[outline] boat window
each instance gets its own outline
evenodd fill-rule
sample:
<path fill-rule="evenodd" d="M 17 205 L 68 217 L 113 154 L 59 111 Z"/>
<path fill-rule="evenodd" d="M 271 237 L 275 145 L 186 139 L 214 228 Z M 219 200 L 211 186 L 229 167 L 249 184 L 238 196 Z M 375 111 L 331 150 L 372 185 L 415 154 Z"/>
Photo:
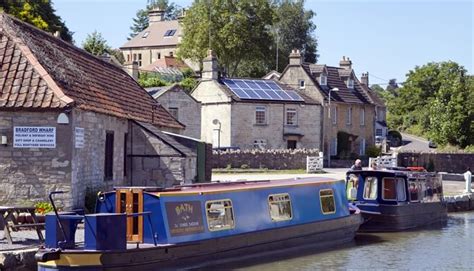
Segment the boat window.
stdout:
<path fill-rule="evenodd" d="M 321 209 L 323 214 L 332 214 L 336 212 L 335 204 L 334 193 L 332 189 L 327 189 L 323 190 L 320 190 L 319 195 L 320 193 L 320 197 Z"/>
<path fill-rule="evenodd" d="M 411 179 L 408 181 L 409 189 L 408 187 L 410 201 L 413 202 L 421 201 L 420 200 L 421 186 L 419 182 L 416 181 L 416 179 Z"/>
<path fill-rule="evenodd" d="M 363 198 L 367 200 L 373 200 L 377 198 L 377 178 L 375 177 L 366 177 L 364 187 L 364 193 Z"/>
<path fill-rule="evenodd" d="M 291 220 L 292 218 L 291 201 L 288 193 L 285 194 L 274 194 L 269 196 L 268 199 L 269 208 L 270 214 L 272 221 L 280 221 Z"/>
<path fill-rule="evenodd" d="M 354 174 L 350 174 L 347 183 L 346 188 L 347 196 L 348 200 L 356 200 L 357 198 L 357 192 L 359 180 L 359 178 L 358 176 Z M 353 190 L 354 190 L 355 188 L 355 193 L 350 192 Z"/>
<path fill-rule="evenodd" d="M 230 229 L 234 228 L 234 217 L 232 204 L 231 200 L 217 200 L 211 201 L 206 202 L 206 212 L 208 227 L 210 231 L 217 231 Z"/>
<path fill-rule="evenodd" d="M 385 200 L 390 201 L 405 201 L 406 199 L 405 186 L 405 180 L 401 178 L 383 178 L 382 187 L 383 192 L 381 197 Z"/>

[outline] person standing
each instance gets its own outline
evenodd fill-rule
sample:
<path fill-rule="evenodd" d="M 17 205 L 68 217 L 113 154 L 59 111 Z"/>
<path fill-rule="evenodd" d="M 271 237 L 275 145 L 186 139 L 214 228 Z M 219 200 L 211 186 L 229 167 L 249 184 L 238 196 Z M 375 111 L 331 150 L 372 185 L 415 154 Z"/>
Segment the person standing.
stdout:
<path fill-rule="evenodd" d="M 464 172 L 464 177 L 466 184 L 466 193 L 472 193 L 471 188 L 472 178 L 472 174 L 469 167 L 468 167 L 465 173 Z"/>

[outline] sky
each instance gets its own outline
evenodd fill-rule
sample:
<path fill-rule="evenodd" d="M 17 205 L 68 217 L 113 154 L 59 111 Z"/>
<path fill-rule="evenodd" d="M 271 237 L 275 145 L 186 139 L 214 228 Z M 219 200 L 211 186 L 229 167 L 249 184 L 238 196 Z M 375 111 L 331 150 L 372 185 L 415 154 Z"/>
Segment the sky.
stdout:
<path fill-rule="evenodd" d="M 318 40 L 318 52 L 320 56 L 318 63 L 337 66 L 343 56 L 350 57 L 358 77 L 363 72 L 369 72 L 370 84 L 385 84 L 394 77 L 399 82 L 403 82 L 408 71 L 432 61 L 454 61 L 465 67 L 470 75 L 474 73 L 474 46 L 473 42 L 474 30 L 474 0 L 437 0 L 433 1 L 423 0 L 412 1 L 406 0 L 307 0 L 305 7 L 315 12 L 314 22 L 317 28 L 314 34 Z M 147 0 L 53 0 L 57 15 L 61 16 L 70 30 L 74 32 L 74 39 L 77 46 L 81 45 L 87 34 L 98 30 L 113 48 L 118 48 L 126 42 L 136 11 L 146 6 Z M 192 0 L 169 0 L 183 7 L 191 6 Z"/>

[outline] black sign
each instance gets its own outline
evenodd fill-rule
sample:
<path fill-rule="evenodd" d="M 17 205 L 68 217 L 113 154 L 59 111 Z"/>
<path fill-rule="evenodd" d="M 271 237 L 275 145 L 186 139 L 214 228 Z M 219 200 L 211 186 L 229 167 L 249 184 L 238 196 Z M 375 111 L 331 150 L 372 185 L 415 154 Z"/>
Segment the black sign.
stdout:
<path fill-rule="evenodd" d="M 168 225 L 170 232 L 170 236 L 176 236 L 192 234 L 204 232 L 203 219 L 202 220 L 203 215 L 200 201 L 188 201 L 184 202 L 167 202 L 165 206 L 168 220 Z"/>

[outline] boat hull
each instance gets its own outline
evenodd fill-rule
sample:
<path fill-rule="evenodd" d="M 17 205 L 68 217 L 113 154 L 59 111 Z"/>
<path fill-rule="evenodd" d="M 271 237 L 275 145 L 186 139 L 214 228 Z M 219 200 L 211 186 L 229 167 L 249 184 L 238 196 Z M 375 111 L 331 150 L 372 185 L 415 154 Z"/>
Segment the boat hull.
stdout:
<path fill-rule="evenodd" d="M 368 206 L 358 205 L 365 222 L 360 226 L 360 231 L 367 232 L 396 231 L 400 231 L 424 226 L 445 221 L 447 218 L 447 210 L 446 205 L 440 202 L 434 202 L 430 203 L 422 203 L 393 205 L 378 205 L 377 208 L 365 208 Z"/>
<path fill-rule="evenodd" d="M 38 271 L 95 270 L 111 270 L 115 271 L 128 270 L 146 270 L 169 269 L 204 266 L 229 262 L 244 258 L 251 258 L 258 257 L 269 251 L 273 253 L 282 250 L 293 249 L 302 246 L 308 246 L 316 248 L 323 248 L 337 245 L 351 241 L 362 222 L 361 214 L 353 214 L 346 217 L 294 226 L 237 235 L 233 236 L 175 245 L 168 245 L 146 248 L 130 249 L 119 252 L 78 251 L 73 250 L 60 252 L 60 259 L 38 263 Z"/>

